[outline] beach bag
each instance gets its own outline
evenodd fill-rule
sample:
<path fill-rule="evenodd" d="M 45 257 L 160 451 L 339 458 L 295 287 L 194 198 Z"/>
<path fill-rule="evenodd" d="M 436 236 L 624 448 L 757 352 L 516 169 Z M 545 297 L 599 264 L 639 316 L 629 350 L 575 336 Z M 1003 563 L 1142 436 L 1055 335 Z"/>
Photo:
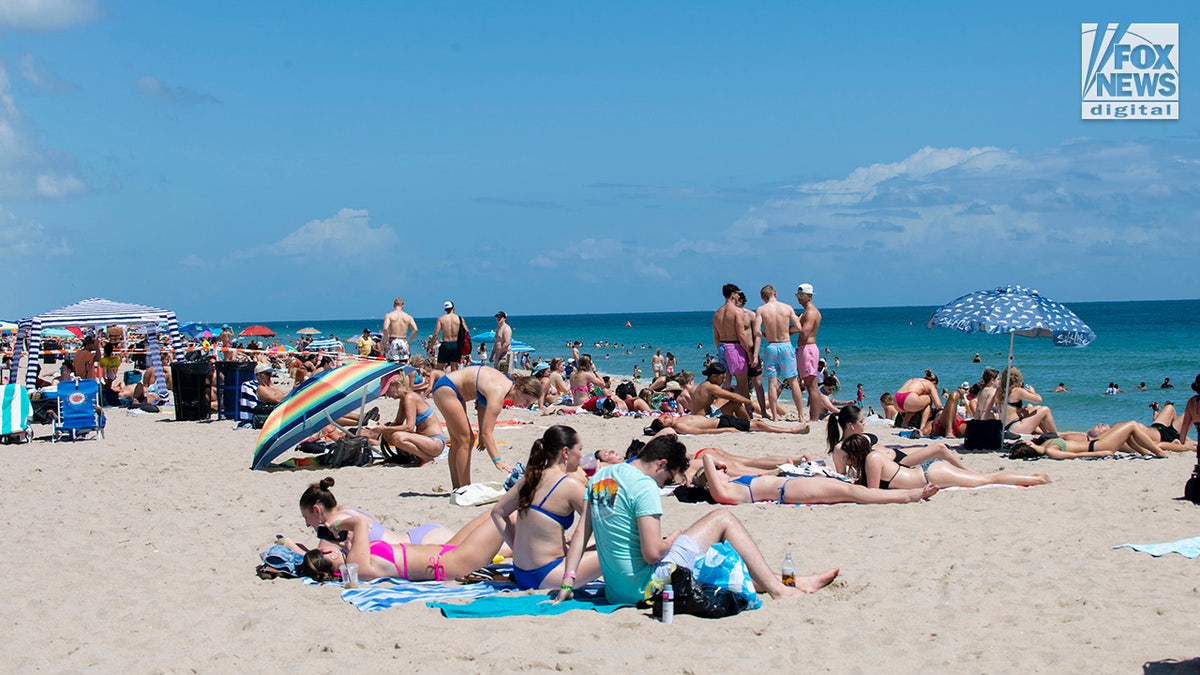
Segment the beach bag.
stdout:
<path fill-rule="evenodd" d="M 749 607 L 744 597 L 719 586 L 697 582 L 691 569 L 680 566 L 673 566 L 670 581 L 674 595 L 674 615 L 687 614 L 707 618 L 721 618 L 735 615 Z M 642 609 L 650 607 L 653 617 L 662 619 L 662 584 L 660 580 L 655 582 L 650 596 L 637 604 Z"/>
<path fill-rule="evenodd" d="M 468 484 L 455 489 L 451 492 L 450 499 L 451 504 L 458 506 L 475 506 L 493 503 L 499 500 L 506 493 L 501 482 L 482 482 Z"/>
<path fill-rule="evenodd" d="M 1185 499 L 1195 503 L 1200 504 L 1200 457 L 1198 457 L 1197 465 L 1193 470 L 1192 474 L 1185 485 Z"/>
<path fill-rule="evenodd" d="M 998 450 L 1002 449 L 1003 426 L 1001 420 L 967 420 L 963 449 L 968 450 Z"/>
<path fill-rule="evenodd" d="M 320 458 L 320 464 L 333 468 L 352 466 L 365 466 L 371 463 L 374 459 L 370 445 L 366 438 L 358 436 L 347 435 L 334 441 L 327 453 Z"/>
<path fill-rule="evenodd" d="M 738 552 L 728 542 L 719 542 L 712 545 L 696 563 L 693 574 L 697 582 L 722 588 L 742 598 L 745 602 L 748 609 L 756 609 L 761 606 L 748 567 Z"/>
<path fill-rule="evenodd" d="M 460 317 L 460 331 L 458 337 L 458 343 L 460 358 L 464 357 L 469 360 L 472 355 L 472 344 L 470 332 L 465 325 L 465 322 Z"/>
<path fill-rule="evenodd" d="M 256 575 L 263 579 L 286 578 L 297 578 L 299 568 L 304 556 L 283 545 L 278 544 L 272 545 L 268 551 L 258 553 L 263 563 L 256 567 Z"/>
<path fill-rule="evenodd" d="M 260 403 L 252 410 L 252 416 L 251 425 L 253 429 L 262 429 L 266 422 L 270 414 L 274 411 L 277 406 L 276 404 L 268 404 Z"/>

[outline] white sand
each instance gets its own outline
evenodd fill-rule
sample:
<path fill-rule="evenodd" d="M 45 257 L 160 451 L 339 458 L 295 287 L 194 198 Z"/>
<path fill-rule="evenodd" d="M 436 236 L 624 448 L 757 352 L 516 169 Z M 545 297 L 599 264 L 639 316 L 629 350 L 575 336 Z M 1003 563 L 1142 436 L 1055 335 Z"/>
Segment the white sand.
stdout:
<path fill-rule="evenodd" d="M 775 566 L 790 549 L 801 573 L 842 568 L 835 585 L 798 601 L 765 601 L 763 609 L 720 621 L 684 616 L 665 626 L 630 608 L 608 616 L 583 611 L 552 618 L 452 621 L 418 603 L 366 615 L 341 600 L 335 588 L 257 579 L 252 570 L 276 533 L 305 536 L 296 501 L 307 484 L 331 473 L 340 502 L 363 506 L 396 530 L 431 521 L 459 527 L 481 510 L 448 505 L 446 463 L 415 469 L 382 467 L 266 472 L 248 470 L 257 432 L 234 430 L 232 422 L 175 422 L 168 407 L 166 414 L 133 416 L 112 410 L 105 440 L 53 445 L 43 439 L 50 427 L 34 426 L 40 438 L 30 445 L 6 447 L 0 501 L 9 517 L 10 580 L 0 592 L 4 614 L 1 644 L 6 672 L 240 670 L 288 672 L 374 671 L 493 672 L 527 670 L 716 672 L 749 670 L 866 672 L 1135 671 L 1145 662 L 1195 657 L 1194 629 L 1200 621 L 1199 563 L 1175 555 L 1158 559 L 1113 545 L 1170 541 L 1200 534 L 1200 511 L 1177 499 L 1195 459 L 1018 462 L 991 455 L 967 455 L 973 468 L 1049 472 L 1056 481 L 1047 487 L 942 492 L 929 502 L 910 505 L 805 507 L 757 505 L 734 508 Z M 506 461 L 523 460 L 533 439 L 550 423 L 567 423 L 582 431 L 586 450 L 624 448 L 646 420 L 543 416 L 511 412 L 536 424 L 497 430 Z M 807 437 L 755 433 L 684 438 L 690 450 L 712 445 L 743 454 L 824 453 L 821 428 Z M 710 508 L 665 499 L 664 529 L 684 527 Z M 496 480 L 501 476 L 476 455 L 474 480 Z"/>

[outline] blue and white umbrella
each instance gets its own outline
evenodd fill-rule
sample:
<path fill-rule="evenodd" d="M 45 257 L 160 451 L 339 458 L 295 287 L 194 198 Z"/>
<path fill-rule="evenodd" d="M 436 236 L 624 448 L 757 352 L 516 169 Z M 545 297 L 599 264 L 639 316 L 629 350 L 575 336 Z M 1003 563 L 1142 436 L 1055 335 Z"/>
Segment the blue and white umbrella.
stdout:
<path fill-rule="evenodd" d="M 1015 285 L 1010 285 L 964 295 L 937 309 L 931 316 L 926 328 L 936 325 L 969 333 L 1010 334 L 1010 346 L 1008 365 L 1012 366 L 1014 339 L 1016 335 L 1028 337 L 1051 337 L 1056 346 L 1083 347 L 1095 340 L 1095 332 L 1067 307 L 1040 295 L 1038 291 Z M 1008 406 L 1004 406 L 1006 416 Z"/>

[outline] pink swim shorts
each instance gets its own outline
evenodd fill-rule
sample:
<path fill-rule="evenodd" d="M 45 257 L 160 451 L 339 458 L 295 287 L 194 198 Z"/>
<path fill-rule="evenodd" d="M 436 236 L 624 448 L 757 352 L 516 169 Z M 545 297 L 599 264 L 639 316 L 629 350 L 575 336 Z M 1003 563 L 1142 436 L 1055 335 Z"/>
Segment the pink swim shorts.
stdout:
<path fill-rule="evenodd" d="M 729 373 L 738 374 L 743 374 L 747 372 L 748 366 L 748 360 L 746 351 L 742 344 L 735 342 L 720 342 L 717 358 L 719 362 L 724 365 Z"/>
<path fill-rule="evenodd" d="M 820 375 L 818 369 L 819 357 L 819 350 L 816 344 L 803 344 L 797 351 L 796 357 L 798 364 L 801 378 Z"/>

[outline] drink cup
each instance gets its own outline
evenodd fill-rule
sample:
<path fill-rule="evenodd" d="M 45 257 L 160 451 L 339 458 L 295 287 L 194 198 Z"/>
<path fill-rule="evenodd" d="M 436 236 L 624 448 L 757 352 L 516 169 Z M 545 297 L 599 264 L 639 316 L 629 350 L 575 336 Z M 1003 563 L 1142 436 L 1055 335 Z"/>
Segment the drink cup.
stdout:
<path fill-rule="evenodd" d="M 358 564 L 354 563 L 348 563 L 340 566 L 340 570 L 342 577 L 343 587 L 347 589 L 357 588 L 359 584 L 358 575 Z"/>
<path fill-rule="evenodd" d="M 580 462 L 580 466 L 589 478 L 593 476 L 597 470 L 599 465 L 599 461 L 594 453 L 583 457 Z"/>

